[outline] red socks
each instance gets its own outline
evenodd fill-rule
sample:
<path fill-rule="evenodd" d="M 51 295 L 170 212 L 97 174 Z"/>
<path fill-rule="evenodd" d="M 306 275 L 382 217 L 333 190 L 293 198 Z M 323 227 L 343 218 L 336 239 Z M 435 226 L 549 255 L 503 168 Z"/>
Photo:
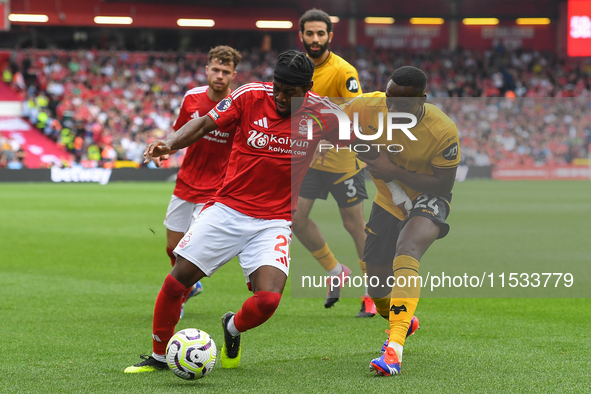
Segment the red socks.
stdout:
<path fill-rule="evenodd" d="M 173 252 L 174 249 L 171 249 L 167 247 L 166 250 L 167 254 L 169 257 L 171 262 L 171 266 L 174 267 L 176 261 L 176 257 Z"/>
<path fill-rule="evenodd" d="M 156 300 L 153 321 L 153 353 L 163 355 L 166 353 L 166 347 L 169 340 L 174 334 L 175 327 L 179 320 L 181 305 L 185 296 L 187 295 L 191 288 L 187 288 L 179 282 L 172 276 L 168 274 L 160 291 Z M 277 293 L 262 291 L 256 291 L 254 295 L 247 299 L 240 310 L 234 317 L 234 323 L 238 331 L 243 332 L 256 327 L 262 324 L 272 316 L 280 303 L 281 294 Z"/>
<path fill-rule="evenodd" d="M 153 353 L 163 355 L 166 353 L 166 347 L 169 340 L 174 334 L 175 327 L 179 320 L 182 301 L 184 296 L 190 288 L 185 287 L 172 276 L 168 274 L 160 291 L 156 300 L 153 321 Z"/>
<path fill-rule="evenodd" d="M 282 294 L 264 291 L 258 291 L 245 301 L 242 307 L 234 317 L 234 325 L 238 331 L 243 332 L 256 327 L 262 324 L 272 316 L 280 303 L 281 295 Z"/>
<path fill-rule="evenodd" d="M 166 250 L 171 262 L 171 265 L 173 268 L 176 262 L 176 257 L 173 252 L 174 249 L 171 249 L 167 247 Z M 184 295 L 183 296 L 183 302 L 185 302 L 192 288 L 188 288 Z"/>

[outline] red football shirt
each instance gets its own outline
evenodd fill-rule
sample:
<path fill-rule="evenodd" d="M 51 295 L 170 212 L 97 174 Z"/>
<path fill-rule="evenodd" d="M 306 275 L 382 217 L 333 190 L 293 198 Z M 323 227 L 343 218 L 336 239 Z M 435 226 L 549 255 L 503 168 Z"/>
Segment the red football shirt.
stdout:
<path fill-rule="evenodd" d="M 323 138 L 329 140 L 336 146 L 338 139 L 338 125 L 337 116 L 330 114 L 321 115 L 321 109 L 341 110 L 337 106 L 324 97 L 308 91 L 304 101 L 304 105 L 289 117 L 283 118 L 277 114 L 273 93 L 273 83 L 254 82 L 240 87 L 214 107 L 208 114 L 221 129 L 236 128 L 236 134 L 223 186 L 210 203 L 219 202 L 252 217 L 264 219 L 280 219 L 291 220 L 291 215 L 295 210 L 300 186 L 307 171 L 319 140 Z M 307 126 L 302 129 L 297 125 L 306 124 L 307 119 L 322 119 L 322 121 L 313 121 L 313 140 L 307 140 Z M 297 130 L 292 131 L 292 123 Z"/>
<path fill-rule="evenodd" d="M 195 143 L 189 146 L 178 174 L 175 188 L 173 194 L 183 200 L 195 203 L 205 203 L 213 197 L 222 185 L 226 170 L 234 136 L 234 128 L 227 131 L 215 130 L 210 133 Z M 191 119 L 204 115 L 212 109 L 217 103 L 207 96 L 208 86 L 202 86 L 191 89 L 185 94 L 177 120 L 173 123 L 173 130 L 178 130 Z"/>

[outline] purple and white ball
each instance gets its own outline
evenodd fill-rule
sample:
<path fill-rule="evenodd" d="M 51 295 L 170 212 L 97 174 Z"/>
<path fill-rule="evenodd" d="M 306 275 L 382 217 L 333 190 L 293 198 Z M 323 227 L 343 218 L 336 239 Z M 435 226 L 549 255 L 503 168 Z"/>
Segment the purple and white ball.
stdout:
<path fill-rule="evenodd" d="M 215 365 L 217 354 L 217 349 L 214 341 L 206 332 L 192 328 L 188 328 L 177 332 L 170 340 L 167 345 L 166 358 L 168 364 L 171 370 L 179 377 L 187 380 L 200 379 L 212 371 Z"/>

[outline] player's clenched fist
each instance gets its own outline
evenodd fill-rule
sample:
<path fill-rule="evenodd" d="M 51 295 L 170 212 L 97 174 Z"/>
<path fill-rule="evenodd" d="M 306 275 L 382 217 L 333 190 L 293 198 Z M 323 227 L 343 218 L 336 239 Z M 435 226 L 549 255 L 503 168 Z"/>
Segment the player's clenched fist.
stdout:
<path fill-rule="evenodd" d="M 157 140 L 152 142 L 147 146 L 143 156 L 144 156 L 144 163 L 148 163 L 153 158 L 155 158 L 170 154 L 171 150 L 170 146 L 168 146 L 165 142 L 160 140 Z M 159 161 L 154 163 L 159 167 Z"/>

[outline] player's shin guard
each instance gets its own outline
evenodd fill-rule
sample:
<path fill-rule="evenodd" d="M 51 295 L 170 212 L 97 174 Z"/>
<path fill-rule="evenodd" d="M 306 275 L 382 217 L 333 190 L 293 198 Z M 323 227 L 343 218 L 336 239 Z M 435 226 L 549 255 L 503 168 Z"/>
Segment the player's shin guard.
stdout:
<path fill-rule="evenodd" d="M 393 267 L 394 275 L 396 279 L 396 285 L 393 289 L 390 305 L 389 319 L 390 331 L 389 341 L 404 346 L 406 336 L 408 331 L 409 325 L 416 309 L 420 295 L 420 279 L 418 278 L 419 266 L 419 261 L 412 257 L 407 255 L 399 255 L 394 260 Z"/>
<path fill-rule="evenodd" d="M 173 252 L 173 249 L 167 247 L 166 250 L 167 254 L 169 257 L 171 262 L 171 266 L 174 267 L 176 261 L 176 257 Z"/>
<path fill-rule="evenodd" d="M 175 327 L 179 320 L 182 301 L 184 294 L 189 290 L 172 276 L 168 274 L 160 291 L 156 300 L 153 321 L 153 353 L 163 356 L 166 352 L 166 347 L 169 340 L 174 334 Z"/>
<path fill-rule="evenodd" d="M 240 310 L 236 314 L 234 317 L 234 323 L 236 328 L 240 333 L 256 327 L 262 324 L 272 316 L 280 303 L 281 295 L 282 294 L 264 291 L 256 291 L 254 295 L 247 299 Z"/>
<path fill-rule="evenodd" d="M 389 320 L 390 303 L 391 301 L 390 297 L 385 297 L 383 298 L 372 298 L 376 307 L 376 309 L 379 315 L 383 317 L 384 319 Z"/>
<path fill-rule="evenodd" d="M 338 262 L 334 255 L 331 251 L 326 242 L 323 247 L 317 251 L 311 252 L 312 255 L 320 264 L 326 271 L 330 271 L 337 266 Z"/>

